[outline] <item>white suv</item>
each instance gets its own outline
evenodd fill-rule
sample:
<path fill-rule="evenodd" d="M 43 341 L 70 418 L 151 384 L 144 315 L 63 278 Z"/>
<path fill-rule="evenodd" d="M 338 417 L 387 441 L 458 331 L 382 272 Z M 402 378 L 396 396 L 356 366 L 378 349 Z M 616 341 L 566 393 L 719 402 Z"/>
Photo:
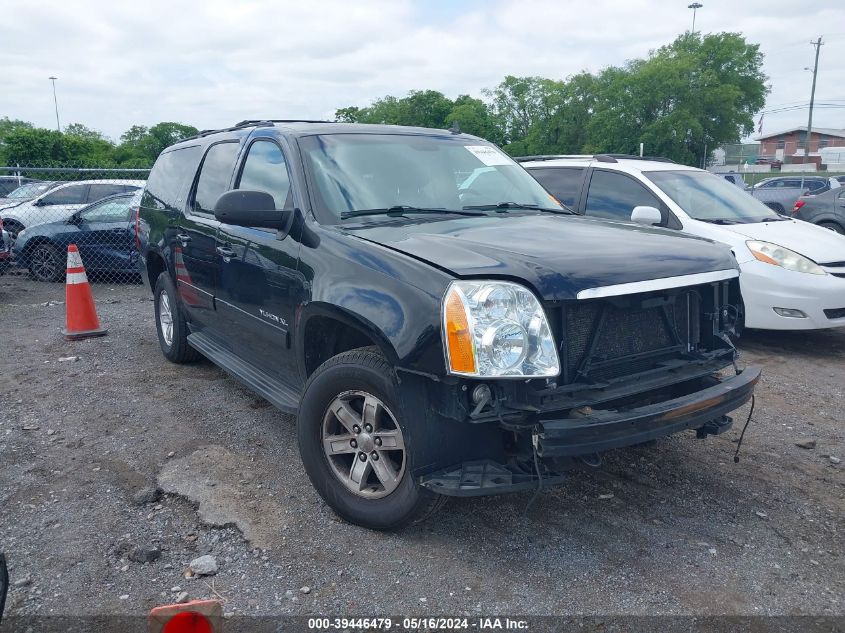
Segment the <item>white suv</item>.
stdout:
<path fill-rule="evenodd" d="M 519 159 L 523 166 L 560 201 L 582 215 L 667 227 L 724 243 L 731 247 L 741 270 L 740 282 L 745 308 L 745 326 L 751 328 L 786 330 L 813 329 L 845 326 L 845 237 L 815 225 L 781 216 L 737 187 L 706 171 L 677 164 L 665 159 L 642 159 L 634 156 L 598 155 L 594 156 L 548 156 Z"/>
<path fill-rule="evenodd" d="M 69 219 L 78 210 L 91 203 L 115 194 L 133 191 L 144 188 L 145 180 L 118 180 L 100 179 L 68 182 L 46 191 L 34 198 L 23 201 L 16 205 L 4 207 L 0 212 L 5 229 L 15 238 L 20 231 L 30 226 Z"/>

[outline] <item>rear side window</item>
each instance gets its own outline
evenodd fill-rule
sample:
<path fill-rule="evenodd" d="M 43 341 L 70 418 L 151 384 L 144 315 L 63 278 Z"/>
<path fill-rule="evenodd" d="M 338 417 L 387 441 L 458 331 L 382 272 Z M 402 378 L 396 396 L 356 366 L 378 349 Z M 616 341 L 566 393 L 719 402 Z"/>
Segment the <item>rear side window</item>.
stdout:
<path fill-rule="evenodd" d="M 103 198 L 124 192 L 125 190 L 124 186 L 119 184 L 97 184 L 95 183 L 90 185 L 88 197 L 88 202 L 95 202 Z"/>
<path fill-rule="evenodd" d="M 587 215 L 623 221 L 630 221 L 631 214 L 635 206 L 651 206 L 659 209 L 661 205 L 659 199 L 641 184 L 633 179 L 623 174 L 597 170 L 592 175 L 586 203 L 585 211 Z"/>
<path fill-rule="evenodd" d="M 273 142 L 260 140 L 255 142 L 250 146 L 239 181 L 238 189 L 261 191 L 271 194 L 274 198 L 276 209 L 284 209 L 293 207 L 290 198 L 290 183 L 283 153 L 280 147 Z"/>
<path fill-rule="evenodd" d="M 87 201 L 88 184 L 83 185 L 71 185 L 57 190 L 44 196 L 42 199 L 45 205 L 60 205 L 83 204 Z"/>
<path fill-rule="evenodd" d="M 115 223 L 129 220 L 129 217 L 131 197 L 124 198 L 102 202 L 97 205 L 90 208 L 80 214 L 82 219 L 86 222 L 91 223 Z"/>
<path fill-rule="evenodd" d="M 193 178 L 200 156 L 200 146 L 190 146 L 165 152 L 160 155 L 152 169 L 147 183 L 142 202 L 142 206 L 150 208 L 179 207 L 179 197 L 187 182 Z"/>
<path fill-rule="evenodd" d="M 558 201 L 570 207 L 574 208 L 580 188 L 584 170 L 583 168 L 536 168 L 529 170 L 531 175 L 535 177 Z"/>
<path fill-rule="evenodd" d="M 211 146 L 208 150 L 202 164 L 191 206 L 192 212 L 212 214 L 217 199 L 228 190 L 236 159 L 240 146 L 238 142 L 222 142 Z"/>

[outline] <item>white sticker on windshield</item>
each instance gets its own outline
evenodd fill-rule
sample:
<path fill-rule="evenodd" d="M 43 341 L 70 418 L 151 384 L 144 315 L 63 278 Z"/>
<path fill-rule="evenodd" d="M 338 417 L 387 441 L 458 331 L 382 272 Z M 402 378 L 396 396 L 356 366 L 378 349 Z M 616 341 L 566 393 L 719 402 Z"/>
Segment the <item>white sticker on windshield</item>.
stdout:
<path fill-rule="evenodd" d="M 465 146 L 465 148 L 479 159 L 483 163 L 488 166 L 503 165 L 508 165 L 513 164 L 513 160 L 502 152 L 491 146 L 477 145 L 479 146 Z"/>

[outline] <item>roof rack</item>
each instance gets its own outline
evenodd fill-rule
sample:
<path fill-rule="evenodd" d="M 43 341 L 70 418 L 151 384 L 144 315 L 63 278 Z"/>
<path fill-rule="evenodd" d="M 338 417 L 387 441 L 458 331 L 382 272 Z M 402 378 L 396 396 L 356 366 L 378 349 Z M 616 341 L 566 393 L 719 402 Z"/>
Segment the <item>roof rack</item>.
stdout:
<path fill-rule="evenodd" d="M 640 156 L 624 154 L 595 154 L 593 155 L 539 155 L 516 157 L 514 160 L 521 163 L 524 162 L 557 160 L 595 160 L 599 162 L 616 163 L 619 159 L 632 160 L 646 160 L 671 163 L 676 162 L 668 158 L 652 156 Z"/>
<path fill-rule="evenodd" d="M 226 128 L 201 130 L 197 135 L 183 139 L 184 140 L 190 140 L 204 137 L 212 134 L 224 132 L 240 130 L 249 127 L 268 127 L 272 126 L 276 123 L 334 123 L 333 121 L 301 119 L 257 119 L 255 120 L 246 120 L 238 122 L 234 126 Z"/>

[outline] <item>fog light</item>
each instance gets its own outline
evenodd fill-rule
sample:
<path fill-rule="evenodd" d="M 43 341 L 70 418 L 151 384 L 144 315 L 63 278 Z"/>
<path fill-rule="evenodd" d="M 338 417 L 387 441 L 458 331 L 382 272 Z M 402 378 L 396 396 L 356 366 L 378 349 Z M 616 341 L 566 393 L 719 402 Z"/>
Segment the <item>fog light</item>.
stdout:
<path fill-rule="evenodd" d="M 479 384 L 473 389 L 472 394 L 472 400 L 474 404 L 485 403 L 491 400 L 492 398 L 491 390 L 487 384 Z"/>
<path fill-rule="evenodd" d="M 784 308 L 774 307 L 774 311 L 779 315 L 783 317 L 790 318 L 807 318 L 807 315 L 803 311 L 795 309 Z"/>

